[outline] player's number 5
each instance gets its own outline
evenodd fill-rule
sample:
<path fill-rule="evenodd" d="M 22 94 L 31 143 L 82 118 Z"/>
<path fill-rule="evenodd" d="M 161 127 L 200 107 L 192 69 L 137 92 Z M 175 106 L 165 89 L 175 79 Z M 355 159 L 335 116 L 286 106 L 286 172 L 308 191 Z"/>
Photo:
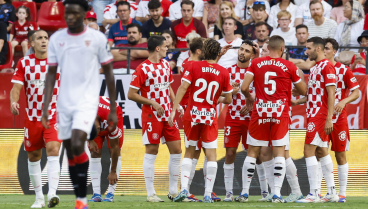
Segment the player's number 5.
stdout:
<path fill-rule="evenodd" d="M 205 100 L 202 98 L 200 98 L 197 96 L 207 89 L 206 100 L 208 104 L 212 105 L 214 97 L 219 87 L 219 83 L 215 81 L 211 81 L 207 86 L 207 82 L 205 79 L 199 78 L 201 79 L 196 80 L 195 86 L 199 87 L 202 82 L 202 87 L 193 94 L 193 97 L 194 101 L 202 103 Z M 211 99 L 211 97 L 212 91 L 214 87 L 213 95 Z"/>
<path fill-rule="evenodd" d="M 273 95 L 275 93 L 276 89 L 276 82 L 274 80 L 270 80 L 269 76 L 277 76 L 276 72 L 267 72 L 266 71 L 265 76 L 264 84 L 267 85 L 271 84 L 271 89 L 270 91 L 269 86 L 265 87 L 264 86 L 265 93 L 269 95 Z"/>

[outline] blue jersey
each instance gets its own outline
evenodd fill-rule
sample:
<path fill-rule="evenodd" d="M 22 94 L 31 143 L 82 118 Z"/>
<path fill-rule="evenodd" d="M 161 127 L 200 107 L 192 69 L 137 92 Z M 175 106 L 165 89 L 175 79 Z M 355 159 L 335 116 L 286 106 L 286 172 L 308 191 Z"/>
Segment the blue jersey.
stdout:
<path fill-rule="evenodd" d="M 114 42 L 115 45 L 122 44 L 128 44 L 127 37 L 127 32 L 126 25 L 123 26 L 121 21 L 118 22 L 112 25 L 109 31 L 108 40 Z M 139 21 L 136 20 L 131 18 L 128 24 L 135 23 L 142 25 Z"/>

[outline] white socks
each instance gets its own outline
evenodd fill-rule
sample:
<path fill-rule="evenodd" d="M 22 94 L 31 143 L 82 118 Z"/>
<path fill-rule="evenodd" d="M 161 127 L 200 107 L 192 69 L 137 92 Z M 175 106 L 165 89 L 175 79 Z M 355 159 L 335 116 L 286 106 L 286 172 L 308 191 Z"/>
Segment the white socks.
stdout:
<path fill-rule="evenodd" d="M 224 170 L 224 183 L 225 185 L 226 193 L 230 192 L 233 193 L 233 185 L 234 169 L 234 163 L 230 164 L 225 164 L 225 162 L 223 166 Z"/>
<path fill-rule="evenodd" d="M 185 190 L 184 189 L 188 190 L 189 181 L 192 167 L 192 159 L 188 158 L 183 158 L 182 164 L 181 175 L 181 190 Z"/>
<path fill-rule="evenodd" d="M 242 171 L 242 186 L 243 188 L 241 194 L 249 194 L 249 190 L 252 178 L 253 178 L 255 170 L 256 158 L 251 157 L 247 156 L 244 161 Z"/>
<path fill-rule="evenodd" d="M 155 171 L 154 166 L 155 160 L 157 156 L 155 155 L 145 153 L 143 164 L 143 169 L 145 180 L 146 188 L 147 192 L 147 196 L 151 196 L 154 194 L 156 194 L 154 187 L 154 173 Z"/>
<path fill-rule="evenodd" d="M 41 170 L 40 160 L 35 162 L 30 162 L 28 159 L 28 169 L 31 182 L 34 188 L 35 193 L 36 195 L 36 199 L 44 199 L 43 193 L 42 190 Z"/>
<path fill-rule="evenodd" d="M 259 164 L 256 164 L 256 168 L 259 180 L 261 191 L 261 195 L 262 193 L 263 192 L 268 192 L 268 186 L 266 176 L 265 169 L 263 163 Z"/>
<path fill-rule="evenodd" d="M 274 159 L 272 159 L 272 160 L 264 162 L 263 163 L 265 170 L 265 171 L 267 182 L 271 190 L 271 193 L 274 194 L 274 172 L 273 174 L 274 170 Z"/>
<path fill-rule="evenodd" d="M 274 187 L 275 187 L 274 191 L 274 195 L 281 197 L 281 190 L 282 186 L 285 176 L 286 171 L 285 166 L 286 168 L 285 162 L 285 158 L 283 157 L 275 157 L 274 160 Z"/>
<path fill-rule="evenodd" d="M 101 158 L 90 158 L 89 163 L 90 161 L 90 176 L 92 184 L 93 192 L 95 194 L 101 194 L 100 186 L 101 182 L 101 173 L 102 171 Z"/>
<path fill-rule="evenodd" d="M 170 194 L 174 194 L 178 193 L 178 181 L 180 173 L 180 166 L 182 153 L 178 154 L 170 154 L 169 167 L 168 165 L 169 171 L 169 192 Z"/>
<path fill-rule="evenodd" d="M 333 163 L 330 155 L 328 155 L 320 159 L 321 165 L 322 166 L 322 170 L 326 183 L 329 195 L 336 195 L 336 191 L 335 187 L 333 169 Z"/>
<path fill-rule="evenodd" d="M 213 188 L 216 177 L 217 171 L 217 162 L 215 161 L 208 161 L 207 164 L 207 170 L 206 181 L 205 196 L 210 196 L 211 198 L 211 193 L 213 192 Z"/>
<path fill-rule="evenodd" d="M 294 194 L 302 194 L 301 189 L 300 191 L 299 181 L 298 183 L 297 169 L 291 157 L 290 157 L 285 161 L 286 165 L 286 177 L 291 189 L 291 192 Z"/>
<path fill-rule="evenodd" d="M 349 168 L 348 163 L 347 163 L 343 165 L 338 165 L 338 176 L 340 188 L 339 193 L 339 195 L 346 196 L 346 190 L 348 178 L 348 174 Z"/>
<path fill-rule="evenodd" d="M 49 185 L 48 197 L 54 195 L 56 195 L 56 193 L 58 186 L 60 174 L 60 168 L 59 157 L 57 156 L 50 156 L 48 157 L 47 158 L 48 162 L 47 163 L 48 186 Z"/>
<path fill-rule="evenodd" d="M 208 162 L 206 157 L 205 156 L 203 167 L 203 172 L 205 185 L 205 189 L 207 186 L 206 176 L 207 174 L 207 162 Z"/>
<path fill-rule="evenodd" d="M 318 182 L 317 180 L 318 189 L 317 194 L 321 194 L 321 188 L 323 176 L 322 170 L 321 163 L 322 162 L 318 161 L 318 169 L 317 178 Z"/>
<path fill-rule="evenodd" d="M 316 175 L 318 172 L 318 162 L 316 156 L 312 156 L 312 157 L 305 158 L 306 162 L 308 178 L 310 187 L 310 193 L 314 195 L 319 195 L 317 194 L 318 186 L 318 175 Z"/>
<path fill-rule="evenodd" d="M 118 158 L 116 170 L 117 177 L 119 180 L 119 177 L 121 169 L 121 157 L 119 156 Z M 114 194 L 114 193 L 116 189 L 117 184 L 111 185 L 109 183 L 108 192 L 106 193 L 110 193 Z M 111 172 L 111 166 L 112 160 L 110 157 L 110 167 L 109 172 Z"/>
<path fill-rule="evenodd" d="M 193 158 L 192 161 L 192 167 L 189 179 L 188 186 L 188 192 L 190 196 L 190 186 L 194 177 L 196 169 L 197 163 L 198 163 L 198 159 Z"/>

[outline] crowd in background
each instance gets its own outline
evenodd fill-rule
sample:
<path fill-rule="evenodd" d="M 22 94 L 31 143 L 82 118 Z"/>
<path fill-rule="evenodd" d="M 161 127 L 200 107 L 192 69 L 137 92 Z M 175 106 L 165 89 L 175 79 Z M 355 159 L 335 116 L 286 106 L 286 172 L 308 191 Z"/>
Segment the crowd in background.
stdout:
<path fill-rule="evenodd" d="M 352 47 L 357 46 L 368 47 L 368 41 L 368 24 L 368 20 L 365 15 L 368 7 L 368 1 L 364 0 L 230 0 L 226 1 L 218 0 L 210 0 L 206 1 L 198 0 L 140 0 L 135 1 L 125 0 L 89 0 L 91 11 L 87 12 L 85 24 L 90 27 L 105 33 L 108 39 L 108 44 L 112 47 L 128 47 L 147 48 L 147 39 L 152 35 L 161 35 L 166 38 L 170 49 L 181 48 L 189 48 L 190 40 L 196 37 L 212 38 L 219 41 L 222 47 L 230 44 L 234 47 L 240 46 L 243 40 L 247 39 L 256 42 L 261 48 L 271 36 L 276 35 L 282 36 L 288 46 L 304 46 L 308 38 L 317 36 L 323 38 L 334 38 L 341 46 Z M 29 8 L 22 6 L 15 9 L 11 0 L 0 0 L 0 65 L 6 61 L 7 46 L 6 41 L 11 42 L 12 54 L 17 45 L 21 45 L 23 56 L 32 53 L 29 43 L 32 31 L 38 29 L 37 22 L 31 21 Z M 341 48 L 335 60 L 350 66 L 355 74 L 365 74 L 366 54 L 365 50 L 357 49 Z M 287 51 L 292 62 L 306 73 L 314 63 L 308 60 L 303 47 L 289 47 Z M 173 73 L 180 73 L 182 63 L 189 55 L 189 50 L 169 50 L 166 58 L 170 63 Z M 127 67 L 128 54 L 127 50 L 115 49 L 111 51 L 114 57 L 114 69 L 123 69 Z M 149 56 L 147 50 L 131 50 L 130 55 L 130 68 L 134 69 Z M 218 63 L 227 68 L 238 62 L 233 56 L 237 49 L 231 49 Z M 41 0 L 36 0 L 35 2 L 44 2 Z"/>

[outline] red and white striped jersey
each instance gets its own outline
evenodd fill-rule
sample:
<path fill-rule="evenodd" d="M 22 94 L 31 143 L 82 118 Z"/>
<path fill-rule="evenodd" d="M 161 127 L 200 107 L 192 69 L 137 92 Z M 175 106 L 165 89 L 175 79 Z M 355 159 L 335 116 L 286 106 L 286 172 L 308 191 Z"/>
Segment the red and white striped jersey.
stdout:
<path fill-rule="evenodd" d="M 123 134 L 121 129 L 117 126 L 114 131 L 109 132 L 108 127 L 109 126 L 108 121 L 108 117 L 110 113 L 110 100 L 108 97 L 104 96 L 100 96 L 99 101 L 97 114 L 99 118 L 102 131 L 98 134 L 101 136 L 108 136 L 110 140 L 111 139 L 114 139 L 119 137 Z M 118 124 L 123 124 L 123 113 L 121 108 L 115 101 L 116 105 L 116 111 L 118 120 Z"/>

